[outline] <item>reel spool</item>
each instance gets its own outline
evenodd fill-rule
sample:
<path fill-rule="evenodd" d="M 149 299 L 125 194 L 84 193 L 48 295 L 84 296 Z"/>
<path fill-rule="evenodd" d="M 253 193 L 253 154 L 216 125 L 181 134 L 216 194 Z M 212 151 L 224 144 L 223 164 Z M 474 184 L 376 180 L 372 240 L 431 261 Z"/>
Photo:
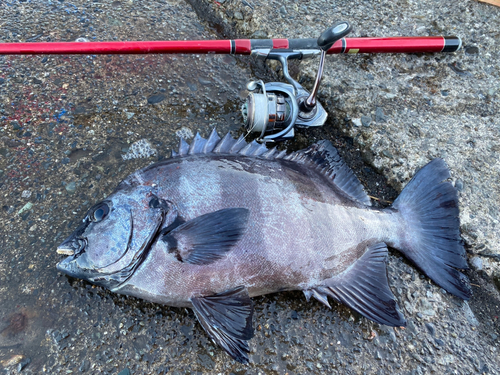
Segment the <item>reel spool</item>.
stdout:
<path fill-rule="evenodd" d="M 277 141 L 286 139 L 293 138 L 294 134 L 293 127 L 297 118 L 298 112 L 297 102 L 291 85 L 280 83 L 271 83 L 265 84 L 261 81 L 252 81 L 247 84 L 247 89 L 251 91 L 242 107 L 242 113 L 244 120 L 244 126 L 248 132 L 260 133 L 259 139 L 273 140 Z M 273 135 L 265 137 L 265 133 L 276 133 Z"/>

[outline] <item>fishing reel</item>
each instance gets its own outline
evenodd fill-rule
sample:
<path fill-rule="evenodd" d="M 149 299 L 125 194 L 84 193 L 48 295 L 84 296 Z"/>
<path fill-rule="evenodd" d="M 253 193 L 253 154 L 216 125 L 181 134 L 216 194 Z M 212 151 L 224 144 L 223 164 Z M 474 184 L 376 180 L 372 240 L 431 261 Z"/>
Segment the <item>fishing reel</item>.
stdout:
<path fill-rule="evenodd" d="M 247 89 L 251 91 L 242 107 L 242 112 L 244 119 L 244 125 L 248 132 L 260 133 L 258 140 L 265 142 L 277 142 L 293 138 L 295 134 L 295 126 L 303 128 L 321 126 L 326 122 L 327 114 L 322 105 L 316 101 L 317 92 L 322 78 L 325 54 L 335 42 L 341 39 L 352 30 L 348 22 L 339 22 L 322 33 L 316 42 L 319 49 L 282 49 L 262 48 L 252 49 L 252 55 L 265 60 L 276 60 L 281 63 L 283 74 L 288 83 L 276 82 L 265 83 L 261 80 L 257 81 L 252 81 L 247 84 Z M 320 59 L 318 71 L 312 91 L 309 92 L 290 76 L 288 69 L 288 60 L 311 58 L 320 54 Z"/>

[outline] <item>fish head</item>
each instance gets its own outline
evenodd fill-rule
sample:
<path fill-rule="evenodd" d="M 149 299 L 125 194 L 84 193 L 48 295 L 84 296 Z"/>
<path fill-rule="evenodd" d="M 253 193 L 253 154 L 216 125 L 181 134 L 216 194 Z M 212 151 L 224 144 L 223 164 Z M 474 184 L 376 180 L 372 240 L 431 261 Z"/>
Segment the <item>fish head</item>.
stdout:
<path fill-rule="evenodd" d="M 135 187 L 113 193 L 107 198 L 90 208 L 80 224 L 69 237 L 58 246 L 57 253 L 69 256 L 58 263 L 57 269 L 62 272 L 72 277 L 83 279 L 111 289 L 126 281 L 132 274 L 145 257 L 165 220 L 170 221 L 176 215 L 176 211 L 171 203 L 156 196 L 150 187 Z"/>

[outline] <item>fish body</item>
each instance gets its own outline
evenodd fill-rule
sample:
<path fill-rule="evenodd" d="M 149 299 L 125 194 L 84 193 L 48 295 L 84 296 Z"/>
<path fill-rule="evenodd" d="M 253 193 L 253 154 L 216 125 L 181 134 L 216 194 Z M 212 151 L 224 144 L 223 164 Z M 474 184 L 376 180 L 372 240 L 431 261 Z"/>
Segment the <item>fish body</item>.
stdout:
<path fill-rule="evenodd" d="M 153 245 L 148 257 L 126 283 L 114 291 L 141 297 L 145 295 L 155 302 L 178 306 L 191 306 L 190 300 L 193 294 L 208 295 L 219 293 L 239 285 L 246 286 L 250 297 L 286 290 L 307 290 L 325 280 L 343 272 L 365 253 L 366 243 L 393 242 L 401 228 L 398 224 L 398 213 L 368 208 L 361 203 L 346 199 L 340 192 L 336 192 L 326 178 L 305 166 L 281 159 L 263 162 L 258 159 L 233 155 L 210 157 L 193 155 L 177 160 L 173 159 L 133 176 L 144 184 L 157 187 L 153 193 L 159 197 L 165 197 L 174 202 L 179 216 L 188 221 L 217 210 L 244 207 L 250 212 L 245 232 L 227 255 L 216 262 L 203 265 L 179 262 L 173 253 L 169 253 L 168 243 L 159 239 Z M 168 184 L 167 180 L 179 182 Z"/>
<path fill-rule="evenodd" d="M 209 336 L 239 362 L 247 362 L 248 341 L 253 335 L 251 297 L 286 290 L 302 290 L 308 300 L 312 296 L 329 307 L 328 297 L 343 303 L 376 322 L 396 326 L 406 325 L 388 284 L 386 273 L 387 245 L 400 250 L 433 280 L 451 293 L 465 299 L 471 295 L 468 281 L 456 268 L 467 268 L 458 228 L 458 211 L 456 191 L 447 180 L 449 173 L 444 161 L 436 159 L 418 173 L 391 208 L 385 209 L 373 208 L 360 183 L 329 142 L 321 141 L 304 150 L 289 154 L 227 137 L 221 140 L 214 131 L 207 140 L 197 136 L 191 147 L 182 141 L 178 155 L 138 171 L 126 178 L 108 198 L 91 208 L 80 226 L 58 249 L 69 256 L 58 264 L 58 269 L 74 277 L 78 277 L 121 293 L 168 305 L 191 307 Z"/>

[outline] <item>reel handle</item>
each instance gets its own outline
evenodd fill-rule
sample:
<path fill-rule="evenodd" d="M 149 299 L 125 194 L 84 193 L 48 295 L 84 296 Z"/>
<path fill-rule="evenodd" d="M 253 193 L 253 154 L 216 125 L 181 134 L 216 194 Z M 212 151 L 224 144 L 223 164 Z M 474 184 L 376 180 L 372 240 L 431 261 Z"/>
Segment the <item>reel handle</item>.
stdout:
<path fill-rule="evenodd" d="M 322 49 L 317 76 L 312 90 L 308 98 L 300 102 L 300 108 L 305 114 L 314 111 L 316 104 L 316 97 L 320 83 L 322 78 L 324 62 L 326 53 L 332 46 L 336 42 L 352 31 L 352 28 L 347 21 L 341 21 L 324 31 L 317 40 L 317 45 Z"/>
<path fill-rule="evenodd" d="M 318 37 L 317 42 L 318 46 L 325 52 L 329 50 L 335 42 L 342 38 L 351 32 L 352 28 L 350 24 L 346 21 L 342 21 L 337 23 L 331 27 L 327 29 Z"/>

